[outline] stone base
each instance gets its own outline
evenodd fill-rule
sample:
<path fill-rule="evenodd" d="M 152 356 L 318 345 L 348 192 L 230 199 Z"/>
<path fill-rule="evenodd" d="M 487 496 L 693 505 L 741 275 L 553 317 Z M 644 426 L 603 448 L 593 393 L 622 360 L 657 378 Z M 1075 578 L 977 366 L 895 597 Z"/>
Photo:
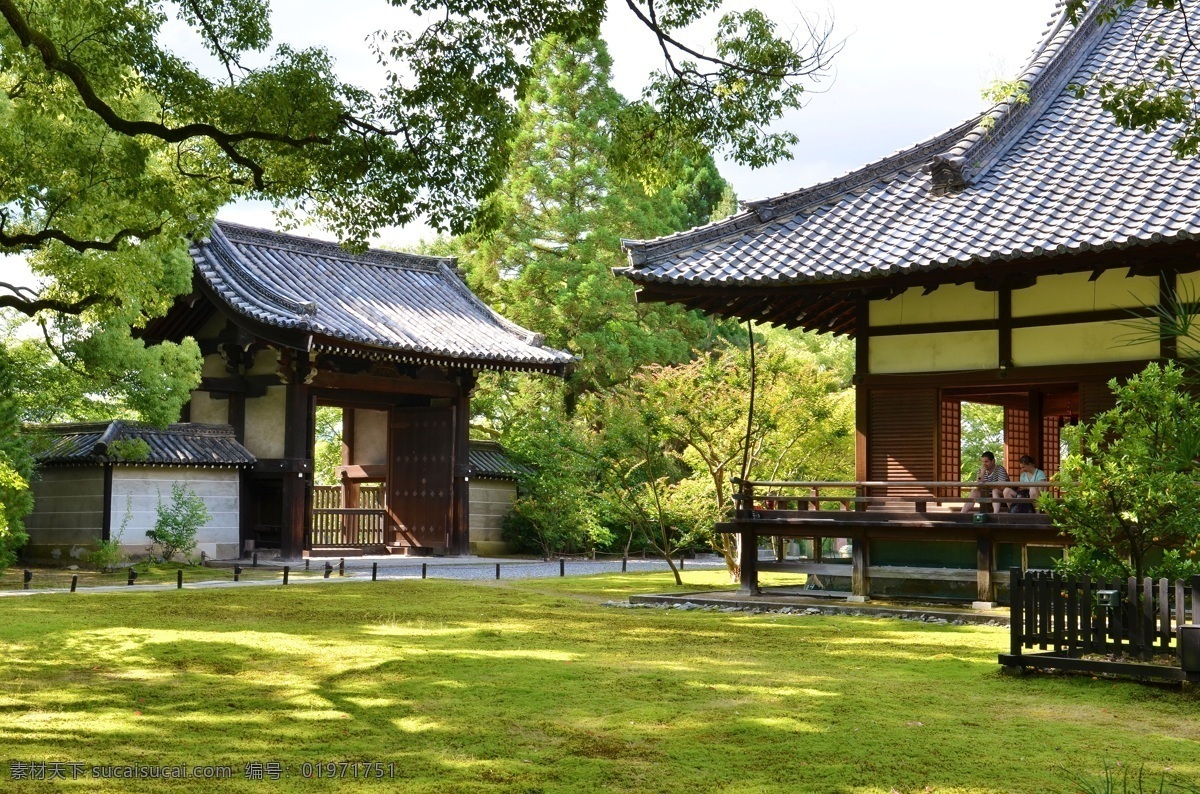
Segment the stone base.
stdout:
<path fill-rule="evenodd" d="M 972 609 L 981 611 L 994 609 L 998 607 L 998 603 L 993 601 L 973 601 L 971 605 Z"/>
<path fill-rule="evenodd" d="M 869 596 L 851 595 L 846 598 L 847 603 L 866 603 L 870 600 Z"/>

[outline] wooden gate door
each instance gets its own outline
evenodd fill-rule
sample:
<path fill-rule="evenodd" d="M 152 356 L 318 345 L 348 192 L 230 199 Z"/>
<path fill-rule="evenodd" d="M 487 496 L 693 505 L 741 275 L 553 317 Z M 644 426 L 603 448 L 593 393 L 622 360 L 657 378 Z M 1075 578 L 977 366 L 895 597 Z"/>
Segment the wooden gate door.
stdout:
<path fill-rule="evenodd" d="M 452 408 L 397 408 L 392 410 L 390 421 L 388 490 L 387 508 L 395 539 L 400 545 L 422 547 L 444 552 L 449 544 L 452 517 L 454 450 L 454 421 Z"/>

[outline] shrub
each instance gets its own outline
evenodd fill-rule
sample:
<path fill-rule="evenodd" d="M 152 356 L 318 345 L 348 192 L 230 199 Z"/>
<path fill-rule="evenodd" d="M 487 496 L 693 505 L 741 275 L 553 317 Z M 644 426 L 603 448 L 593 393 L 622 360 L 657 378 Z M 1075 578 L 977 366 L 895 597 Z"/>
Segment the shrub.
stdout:
<path fill-rule="evenodd" d="M 172 486 L 172 497 L 169 504 L 164 504 L 160 495 L 157 511 L 157 520 L 154 528 L 146 532 L 147 537 L 160 548 L 162 560 L 169 563 L 178 552 L 185 555 L 196 548 L 196 537 L 200 528 L 212 518 L 203 501 L 196 493 L 183 483 L 175 482 Z"/>
<path fill-rule="evenodd" d="M 96 543 L 97 549 L 88 555 L 87 560 L 93 567 L 106 572 L 115 569 L 127 560 L 126 556 L 121 549 L 121 541 L 125 530 L 132 516 L 132 495 L 127 495 L 126 500 L 125 512 L 120 526 L 117 531 L 109 540 L 97 539 Z"/>

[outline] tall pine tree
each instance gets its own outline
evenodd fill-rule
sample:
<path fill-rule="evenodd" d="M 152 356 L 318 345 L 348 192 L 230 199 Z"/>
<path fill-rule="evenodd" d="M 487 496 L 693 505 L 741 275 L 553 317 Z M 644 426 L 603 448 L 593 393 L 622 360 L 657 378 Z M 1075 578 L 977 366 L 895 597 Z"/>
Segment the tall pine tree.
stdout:
<path fill-rule="evenodd" d="M 547 343 L 579 355 L 580 364 L 566 386 L 568 406 L 581 394 L 622 382 L 641 364 L 683 362 L 710 333 L 709 324 L 697 314 L 662 304 L 638 305 L 631 282 L 614 277 L 610 269 L 625 264 L 619 239 L 655 237 L 706 222 L 729 191 L 710 157 L 701 162 L 684 164 L 669 185 L 649 195 L 641 184 L 621 177 L 610 165 L 613 126 L 624 100 L 610 85 L 611 60 L 602 40 L 585 40 L 570 44 L 555 36 L 540 43 L 535 51 L 533 84 L 521 104 L 511 168 L 501 188 L 489 198 L 485 209 L 499 224 L 490 236 L 465 239 L 466 263 L 472 287 L 503 314 L 545 334 Z"/>

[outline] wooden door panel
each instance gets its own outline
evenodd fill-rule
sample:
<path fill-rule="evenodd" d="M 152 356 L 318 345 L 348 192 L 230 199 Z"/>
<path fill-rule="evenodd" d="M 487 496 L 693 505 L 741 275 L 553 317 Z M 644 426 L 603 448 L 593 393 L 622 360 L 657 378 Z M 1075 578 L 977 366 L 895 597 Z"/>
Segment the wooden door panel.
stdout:
<path fill-rule="evenodd" d="M 428 547 L 444 551 L 448 544 L 453 494 L 453 413 L 451 408 L 406 408 L 392 410 L 390 422 L 388 497 L 387 507 L 391 523 L 402 544 Z"/>

